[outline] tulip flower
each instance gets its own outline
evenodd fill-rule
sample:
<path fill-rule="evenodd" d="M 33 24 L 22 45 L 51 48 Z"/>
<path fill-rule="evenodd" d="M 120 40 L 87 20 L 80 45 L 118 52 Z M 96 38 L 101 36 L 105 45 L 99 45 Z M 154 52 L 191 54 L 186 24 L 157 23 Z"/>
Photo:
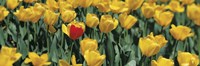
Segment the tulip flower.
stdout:
<path fill-rule="evenodd" d="M 174 14 L 172 12 L 168 11 L 161 12 L 157 11 L 156 12 L 154 16 L 155 21 L 160 25 L 165 27 L 169 25 L 171 23 L 174 16 Z"/>
<path fill-rule="evenodd" d="M 102 15 L 101 18 L 99 25 L 99 28 L 101 32 L 106 33 L 107 33 L 111 31 L 116 28 L 118 24 L 118 20 L 114 19 L 113 19 L 111 15 Z"/>
<path fill-rule="evenodd" d="M 55 11 L 59 8 L 58 3 L 54 0 L 46 0 L 46 4 L 51 10 Z"/>
<path fill-rule="evenodd" d="M 18 60 L 19 60 L 22 55 L 23 54 L 17 53 L 17 48 L 11 48 L 3 46 L 2 47 L 0 53 L 0 58 L 1 56 L 0 62 L 0 66 L 11 66 Z"/>
<path fill-rule="evenodd" d="M 153 16 L 155 12 L 156 4 L 155 3 L 153 4 L 148 3 L 144 3 L 141 8 L 141 11 L 144 16 L 144 17 L 149 18 L 153 17 Z"/>
<path fill-rule="evenodd" d="M 158 1 L 156 0 L 147 0 L 148 3 L 156 3 Z"/>
<path fill-rule="evenodd" d="M 152 32 L 151 34 L 146 37 L 142 38 L 139 39 L 139 47 L 141 50 L 143 55 L 144 55 L 148 57 L 149 57 L 158 53 L 161 47 L 162 48 L 167 42 L 167 40 L 165 40 L 164 36 L 160 35 L 158 35 L 154 37 Z"/>
<path fill-rule="evenodd" d="M 99 19 L 96 14 L 92 14 L 88 13 L 86 16 L 86 25 L 91 28 L 94 27 L 96 27 L 99 23 Z"/>
<path fill-rule="evenodd" d="M 20 22 L 21 21 L 26 22 L 30 20 L 30 16 L 33 14 L 31 10 L 31 8 L 28 8 L 24 9 L 24 6 L 21 6 L 20 9 L 15 12 L 14 13 L 14 14 L 17 18 Z"/>
<path fill-rule="evenodd" d="M 62 11 L 69 10 L 73 10 L 73 6 L 69 3 L 67 1 L 59 0 L 58 5 L 59 3 L 59 12 L 62 13 L 64 12 Z"/>
<path fill-rule="evenodd" d="M 165 3 L 169 1 L 170 0 L 160 0 L 160 1 Z"/>
<path fill-rule="evenodd" d="M 94 0 L 79 0 L 79 5 L 82 7 L 86 8 L 90 6 Z"/>
<path fill-rule="evenodd" d="M 39 66 L 50 65 L 51 63 L 52 62 L 48 62 L 48 55 L 46 53 L 41 55 L 42 56 L 40 56 L 34 52 L 29 52 L 28 57 L 30 58 L 26 58 L 24 62 L 26 64 L 30 63 L 31 61 L 34 66 Z"/>
<path fill-rule="evenodd" d="M 47 25 L 51 25 L 51 26 L 55 24 L 57 21 L 60 14 L 58 13 L 54 13 L 54 12 L 50 10 L 46 10 L 44 14 L 44 21 Z"/>
<path fill-rule="evenodd" d="M 151 66 L 174 66 L 174 63 L 172 59 L 168 59 L 161 56 L 160 55 L 157 61 L 153 60 L 151 62 Z"/>
<path fill-rule="evenodd" d="M 128 11 L 128 6 L 125 2 L 121 1 L 112 1 L 110 5 L 110 8 L 112 12 L 117 13 L 122 13 Z"/>
<path fill-rule="evenodd" d="M 88 51 L 85 51 L 84 57 L 86 61 L 88 66 L 101 66 L 103 63 L 106 57 L 105 55 L 99 55 L 101 54 L 97 51 L 92 51 L 86 50 Z"/>
<path fill-rule="evenodd" d="M 125 13 L 121 14 L 119 16 L 120 25 L 124 28 L 128 30 L 129 29 L 137 22 L 137 18 L 131 15 L 128 15 Z"/>
<path fill-rule="evenodd" d="M 78 7 L 79 5 L 79 0 L 67 0 L 67 3 L 71 4 L 74 9 Z"/>
<path fill-rule="evenodd" d="M 143 5 L 144 0 L 126 0 L 124 1 L 128 4 L 129 8 L 129 9 L 133 10 L 137 10 L 140 6 L 141 8 L 142 3 Z"/>
<path fill-rule="evenodd" d="M 187 8 L 187 16 L 191 19 L 192 19 L 195 24 L 199 26 L 200 26 L 200 18 L 199 20 L 200 16 L 199 17 L 200 13 L 200 7 L 199 9 L 198 5 L 194 4 L 190 4 L 192 5 L 188 5 Z"/>
<path fill-rule="evenodd" d="M 174 12 L 184 12 L 184 7 L 180 5 L 180 2 L 176 0 L 170 0 L 172 1 L 168 4 L 167 8 Z"/>
<path fill-rule="evenodd" d="M 98 44 L 96 40 L 88 38 L 84 38 L 84 39 L 80 41 L 80 48 L 83 56 L 85 52 L 85 51 L 90 50 L 90 51 L 94 51 L 97 50 L 98 46 Z"/>
<path fill-rule="evenodd" d="M 13 10 L 14 9 L 18 6 L 21 0 L 7 0 L 6 3 L 6 4 L 8 8 Z"/>
<path fill-rule="evenodd" d="M 71 62 L 72 60 L 72 66 L 82 66 L 82 64 L 78 64 L 76 63 L 76 59 L 75 55 L 72 55 Z M 70 65 L 67 61 L 63 60 L 59 60 L 59 66 L 70 66 Z"/>
<path fill-rule="evenodd" d="M 24 0 L 25 3 L 32 3 L 38 0 Z"/>
<path fill-rule="evenodd" d="M 194 3 L 195 0 L 179 0 L 184 4 L 188 4 L 189 5 L 193 3 Z"/>
<path fill-rule="evenodd" d="M 93 0 L 92 5 L 92 6 L 96 6 L 101 0 Z"/>
<path fill-rule="evenodd" d="M 6 10 L 8 9 L 4 8 L 6 7 L 0 6 L 0 15 L 1 13 L 0 17 L 0 21 L 4 20 L 5 18 L 9 13 L 10 12 Z"/>
<path fill-rule="evenodd" d="M 109 2 L 100 2 L 100 3 L 96 5 L 96 6 L 100 12 L 109 12 L 110 11 Z"/>
<path fill-rule="evenodd" d="M 45 9 L 41 4 L 37 3 L 33 6 L 35 7 L 31 7 L 32 13 L 33 13 L 30 17 L 30 21 L 34 23 L 38 22 L 38 21 L 43 15 L 45 11 Z"/>
<path fill-rule="evenodd" d="M 186 39 L 188 37 L 190 37 L 194 35 L 195 34 L 191 32 L 191 28 L 185 26 L 179 25 L 181 26 L 176 26 L 172 24 L 171 26 L 172 28 L 170 30 L 171 35 L 177 40 L 181 40 L 182 41 Z"/>
<path fill-rule="evenodd" d="M 85 30 L 85 26 L 83 22 L 79 22 L 73 21 L 74 22 L 70 22 L 67 26 L 63 24 L 62 25 L 62 32 L 63 32 L 67 35 L 73 40 L 74 40 L 78 39 L 81 35 L 82 36 Z"/>
<path fill-rule="evenodd" d="M 178 55 L 177 59 L 180 66 L 198 66 L 199 62 L 199 59 L 197 55 L 189 53 L 190 52 L 183 52 L 179 51 L 178 54 Z"/>
<path fill-rule="evenodd" d="M 64 22 L 64 23 L 73 21 L 76 17 L 76 12 L 72 10 L 66 9 L 68 10 L 64 10 L 61 14 L 61 17 Z"/>

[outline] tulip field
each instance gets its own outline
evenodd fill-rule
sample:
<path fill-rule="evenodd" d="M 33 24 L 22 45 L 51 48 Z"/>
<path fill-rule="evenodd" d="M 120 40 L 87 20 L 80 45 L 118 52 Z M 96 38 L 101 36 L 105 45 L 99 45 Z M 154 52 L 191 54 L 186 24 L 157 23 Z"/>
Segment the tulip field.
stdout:
<path fill-rule="evenodd" d="M 200 56 L 200 0 L 0 0 L 0 66 L 200 66 L 199 62 Z"/>

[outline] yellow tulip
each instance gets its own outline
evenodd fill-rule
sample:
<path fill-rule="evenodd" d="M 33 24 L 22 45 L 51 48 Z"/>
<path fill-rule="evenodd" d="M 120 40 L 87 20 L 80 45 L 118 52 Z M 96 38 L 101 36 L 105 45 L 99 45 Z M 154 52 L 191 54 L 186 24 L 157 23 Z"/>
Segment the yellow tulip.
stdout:
<path fill-rule="evenodd" d="M 56 13 L 50 10 L 46 10 L 44 14 L 44 21 L 47 25 L 51 25 L 51 26 L 55 24 L 58 20 L 58 18 L 60 14 L 58 13 Z"/>
<path fill-rule="evenodd" d="M 54 11 L 55 11 L 59 8 L 58 3 L 54 0 L 46 0 L 46 4 L 48 7 L 49 8 Z"/>
<path fill-rule="evenodd" d="M 97 50 L 98 46 L 98 44 L 96 40 L 88 38 L 84 38 L 84 39 L 80 41 L 80 45 L 81 49 L 80 47 L 82 54 L 83 56 L 85 52 L 87 50 L 93 51 Z"/>
<path fill-rule="evenodd" d="M 17 49 L 15 48 L 11 48 L 3 46 L 2 47 L 0 53 L 0 58 L 1 56 L 0 63 L 1 61 L 0 66 L 11 66 L 18 60 L 19 60 L 22 55 L 23 54 L 17 53 Z"/>
<path fill-rule="evenodd" d="M 199 20 L 200 16 L 199 17 L 200 13 L 200 7 L 199 6 L 195 4 L 190 4 L 192 5 L 188 5 L 187 8 L 187 16 L 191 19 L 192 19 L 195 24 L 199 26 L 200 26 L 200 18 Z"/>
<path fill-rule="evenodd" d="M 153 16 L 155 12 L 156 4 L 155 3 L 153 4 L 148 3 L 144 3 L 141 8 L 141 11 L 143 15 L 147 18 L 149 18 L 153 17 Z"/>
<path fill-rule="evenodd" d="M 172 1 L 168 4 L 167 8 L 174 12 L 184 12 L 184 7 L 182 6 L 181 5 L 179 1 L 175 0 L 170 0 Z"/>
<path fill-rule="evenodd" d="M 128 5 L 131 10 L 137 10 L 140 6 L 141 8 L 142 3 L 143 5 L 144 0 L 125 0 L 125 1 Z"/>
<path fill-rule="evenodd" d="M 116 13 L 120 13 L 128 11 L 128 6 L 125 2 L 121 1 L 112 1 L 110 5 L 110 8 L 112 12 Z"/>
<path fill-rule="evenodd" d="M 73 40 L 75 40 L 79 38 L 81 36 L 82 36 L 85 30 L 85 26 L 83 22 L 79 22 L 73 21 L 74 22 L 70 22 L 67 26 L 64 24 L 62 24 L 62 32 L 63 32 L 67 35 Z"/>
<path fill-rule="evenodd" d="M 155 15 L 154 16 L 155 21 L 160 25 L 165 27 L 169 25 L 171 22 L 174 16 L 174 14 L 172 12 L 168 11 L 162 12 L 156 11 Z"/>
<path fill-rule="evenodd" d="M 48 62 L 48 57 L 47 53 L 43 54 L 40 56 L 34 52 L 29 52 L 28 57 L 30 58 L 26 58 L 24 62 L 26 64 L 30 63 L 31 61 L 34 66 L 39 66 L 50 65 L 51 63 L 52 62 Z"/>
<path fill-rule="evenodd" d="M 198 66 L 199 62 L 199 59 L 197 55 L 189 53 L 190 52 L 183 52 L 179 51 L 178 54 L 178 55 L 177 59 L 180 66 Z"/>
<path fill-rule="evenodd" d="M 158 1 L 156 0 L 147 0 L 148 3 L 156 3 Z"/>
<path fill-rule="evenodd" d="M 110 2 L 101 2 L 96 5 L 96 6 L 100 12 L 109 12 L 110 10 L 110 6 L 109 8 L 110 3 L 109 5 Z"/>
<path fill-rule="evenodd" d="M 67 0 L 68 3 L 71 4 L 74 9 L 78 7 L 79 5 L 79 0 Z"/>
<path fill-rule="evenodd" d="M 76 59 L 75 55 L 72 55 L 71 62 L 72 62 L 72 66 L 82 66 L 82 64 L 78 64 L 76 63 Z M 59 60 L 59 66 L 70 66 L 70 65 L 67 61 L 63 60 Z"/>
<path fill-rule="evenodd" d="M 33 6 L 35 7 L 30 7 L 33 13 L 30 17 L 30 21 L 34 23 L 38 22 L 38 21 L 43 15 L 45 11 L 45 9 L 41 4 L 37 3 Z"/>
<path fill-rule="evenodd" d="M 1 13 L 0 17 L 0 21 L 4 20 L 5 18 L 9 13 L 10 12 L 6 10 L 8 9 L 4 8 L 6 7 L 0 6 L 0 15 Z"/>
<path fill-rule="evenodd" d="M 91 28 L 94 27 L 96 27 L 99 23 L 99 18 L 95 15 L 97 14 L 92 14 L 88 13 L 86 16 L 86 25 Z"/>
<path fill-rule="evenodd" d="M 103 63 L 106 57 L 105 55 L 99 55 L 101 54 L 97 51 L 92 51 L 86 50 L 88 51 L 85 51 L 84 57 L 86 61 L 88 66 L 101 66 Z"/>
<path fill-rule="evenodd" d="M 96 6 L 101 0 L 93 0 L 92 5 L 92 6 Z"/>
<path fill-rule="evenodd" d="M 141 50 L 143 55 L 144 55 L 148 57 L 149 57 L 158 53 L 161 47 L 162 48 L 167 42 L 167 40 L 165 40 L 164 36 L 160 35 L 158 35 L 154 37 L 152 32 L 151 34 L 146 37 L 142 38 L 139 39 L 139 47 Z"/>
<path fill-rule="evenodd" d="M 174 63 L 172 59 L 168 59 L 161 56 L 160 55 L 157 61 L 153 60 L 151 62 L 151 66 L 174 66 Z"/>
<path fill-rule="evenodd" d="M 8 8 L 13 10 L 14 9 L 18 6 L 21 0 L 7 0 L 6 3 L 6 4 Z"/>
<path fill-rule="evenodd" d="M 25 3 L 32 3 L 38 0 L 24 0 Z"/>
<path fill-rule="evenodd" d="M 189 4 L 187 5 L 194 3 L 195 0 L 182 0 L 180 1 L 184 4 Z"/>
<path fill-rule="evenodd" d="M 21 21 L 25 22 L 30 20 L 30 16 L 34 13 L 31 11 L 31 8 L 28 8 L 24 9 L 24 6 L 21 6 L 20 9 L 15 12 L 14 13 L 14 14 L 17 18 L 20 22 Z"/>
<path fill-rule="evenodd" d="M 76 12 L 72 10 L 66 9 L 68 10 L 64 10 L 61 14 L 61 17 L 64 22 L 64 23 L 73 21 L 76 17 Z"/>
<path fill-rule="evenodd" d="M 110 32 L 111 31 L 116 28 L 118 24 L 118 19 L 117 21 L 114 17 L 113 19 L 111 15 L 102 15 L 101 18 L 99 25 L 99 28 L 101 32 L 106 33 Z"/>
<path fill-rule="evenodd" d="M 59 0 L 58 4 L 59 2 L 59 12 L 62 13 L 64 12 L 62 11 L 69 10 L 73 10 L 73 6 L 69 3 L 66 1 Z"/>
<path fill-rule="evenodd" d="M 171 35 L 177 40 L 181 40 L 182 41 L 186 39 L 186 38 L 194 35 L 195 34 L 191 32 L 191 28 L 185 26 L 179 25 L 181 26 L 176 26 L 172 24 L 171 26 L 172 28 L 170 30 Z"/>
<path fill-rule="evenodd" d="M 121 14 L 119 16 L 120 25 L 124 28 L 128 30 L 129 29 L 137 22 L 137 18 L 131 15 L 128 15 L 125 13 Z"/>
<path fill-rule="evenodd" d="M 92 4 L 93 0 L 79 0 L 79 5 L 82 7 L 86 8 L 90 6 Z"/>
<path fill-rule="evenodd" d="M 170 1 L 168 0 L 160 0 L 161 2 L 165 2 L 163 3 Z"/>

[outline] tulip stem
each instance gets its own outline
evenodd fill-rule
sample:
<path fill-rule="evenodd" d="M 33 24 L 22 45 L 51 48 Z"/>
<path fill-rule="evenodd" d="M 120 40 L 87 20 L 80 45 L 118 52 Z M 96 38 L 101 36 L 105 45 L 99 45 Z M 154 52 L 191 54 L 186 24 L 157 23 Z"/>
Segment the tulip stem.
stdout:
<path fill-rule="evenodd" d="M 177 39 L 176 41 L 175 47 L 174 51 L 174 55 L 173 58 L 175 58 L 175 57 L 176 53 L 175 55 L 177 47 L 179 43 Z"/>
<path fill-rule="evenodd" d="M 139 62 L 139 65 L 137 66 L 142 66 L 144 64 L 141 64 L 145 61 L 146 57 L 146 56 L 143 55 Z"/>

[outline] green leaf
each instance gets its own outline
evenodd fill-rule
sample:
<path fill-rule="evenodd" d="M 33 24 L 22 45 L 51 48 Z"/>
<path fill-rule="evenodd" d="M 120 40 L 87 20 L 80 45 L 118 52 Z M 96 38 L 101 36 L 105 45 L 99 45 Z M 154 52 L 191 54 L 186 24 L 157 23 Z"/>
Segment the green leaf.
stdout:
<path fill-rule="evenodd" d="M 4 34 L 2 33 L 4 33 L 2 28 L 0 28 L 0 38 L 1 36 L 0 41 L 0 45 L 5 45 Z"/>
<path fill-rule="evenodd" d="M 136 61 L 134 60 L 132 60 L 129 62 L 124 66 L 136 66 Z"/>

